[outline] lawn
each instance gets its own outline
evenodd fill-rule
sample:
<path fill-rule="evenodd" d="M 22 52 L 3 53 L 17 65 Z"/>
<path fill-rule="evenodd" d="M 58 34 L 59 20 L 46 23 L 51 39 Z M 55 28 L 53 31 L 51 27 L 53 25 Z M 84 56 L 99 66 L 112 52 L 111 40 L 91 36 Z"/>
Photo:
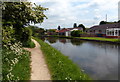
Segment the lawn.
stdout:
<path fill-rule="evenodd" d="M 80 37 L 80 39 L 84 39 L 93 40 L 106 41 L 117 42 L 118 40 L 118 39 L 106 38 L 94 37 Z"/>

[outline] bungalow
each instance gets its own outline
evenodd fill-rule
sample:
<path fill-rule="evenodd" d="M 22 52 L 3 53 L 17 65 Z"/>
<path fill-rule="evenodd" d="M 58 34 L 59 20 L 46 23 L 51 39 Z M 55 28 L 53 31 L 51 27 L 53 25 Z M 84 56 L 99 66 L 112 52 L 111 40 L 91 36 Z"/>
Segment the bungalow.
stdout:
<path fill-rule="evenodd" d="M 83 32 L 83 28 L 79 27 L 81 28 L 65 28 L 59 31 L 59 35 L 70 36 L 71 36 L 71 32 L 75 30 L 82 30 Z"/>
<path fill-rule="evenodd" d="M 94 35 L 100 37 L 104 37 L 102 36 L 107 37 L 116 37 L 120 36 L 120 31 L 119 33 L 120 29 L 120 23 L 115 23 L 113 24 L 106 24 L 94 26 L 86 30 L 86 33 L 89 34 Z"/>

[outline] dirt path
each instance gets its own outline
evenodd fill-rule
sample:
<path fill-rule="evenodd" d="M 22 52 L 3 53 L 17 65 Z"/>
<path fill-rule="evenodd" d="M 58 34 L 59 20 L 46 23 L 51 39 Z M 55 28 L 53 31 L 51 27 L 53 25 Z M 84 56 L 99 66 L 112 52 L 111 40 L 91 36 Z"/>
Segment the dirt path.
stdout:
<path fill-rule="evenodd" d="M 49 71 L 47 65 L 46 65 L 44 57 L 41 50 L 40 51 L 40 46 L 38 42 L 32 39 L 33 43 L 34 42 L 36 46 L 35 48 L 24 48 L 27 50 L 31 52 L 31 80 L 51 80 Z"/>

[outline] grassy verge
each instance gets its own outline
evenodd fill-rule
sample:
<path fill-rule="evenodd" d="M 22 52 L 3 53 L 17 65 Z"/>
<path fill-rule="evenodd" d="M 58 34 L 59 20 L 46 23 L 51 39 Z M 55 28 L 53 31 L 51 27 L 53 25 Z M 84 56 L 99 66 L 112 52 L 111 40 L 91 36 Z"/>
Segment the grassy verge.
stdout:
<path fill-rule="evenodd" d="M 75 38 L 85 40 L 89 40 L 102 41 L 113 42 L 120 43 L 120 39 L 105 38 L 95 37 L 77 37 L 65 36 L 52 36 L 50 37 L 55 37 L 68 38 L 77 39 Z"/>
<path fill-rule="evenodd" d="M 65 56 L 60 52 L 46 43 L 39 39 L 35 38 L 33 38 L 37 41 L 38 41 L 41 46 L 41 49 L 43 52 L 47 63 L 50 71 L 51 73 L 52 80 L 91 80 L 89 76 L 84 73 L 83 73 L 82 69 L 81 69 L 75 64 L 66 56 Z"/>
<path fill-rule="evenodd" d="M 18 53 L 17 55 L 13 52 L 12 51 L 7 49 L 3 49 L 2 52 L 2 64 L 3 62 L 2 68 L 2 72 L 3 80 L 29 80 L 30 78 L 30 52 L 26 51 L 22 49 L 21 53 L 22 52 L 20 55 Z"/>
<path fill-rule="evenodd" d="M 106 38 L 94 37 L 80 37 L 80 39 L 84 39 L 95 40 L 106 41 L 117 42 L 118 40 L 118 39 Z"/>

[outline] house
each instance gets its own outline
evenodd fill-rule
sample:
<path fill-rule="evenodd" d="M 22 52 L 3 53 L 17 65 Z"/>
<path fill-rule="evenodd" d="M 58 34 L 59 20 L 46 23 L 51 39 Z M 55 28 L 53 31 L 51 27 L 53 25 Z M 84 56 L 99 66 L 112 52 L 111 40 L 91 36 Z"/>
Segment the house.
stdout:
<path fill-rule="evenodd" d="M 83 28 L 79 27 L 80 28 L 65 28 L 61 30 L 59 30 L 59 35 L 67 36 L 71 36 L 71 32 L 75 30 L 82 30 L 83 32 Z"/>
<path fill-rule="evenodd" d="M 106 24 L 94 26 L 86 30 L 86 33 L 92 35 L 94 35 L 100 37 L 115 37 L 120 36 L 120 32 L 119 34 L 120 28 L 120 23 L 116 23 L 112 24 Z M 113 34 L 113 32 L 114 32 L 114 33 Z"/>

